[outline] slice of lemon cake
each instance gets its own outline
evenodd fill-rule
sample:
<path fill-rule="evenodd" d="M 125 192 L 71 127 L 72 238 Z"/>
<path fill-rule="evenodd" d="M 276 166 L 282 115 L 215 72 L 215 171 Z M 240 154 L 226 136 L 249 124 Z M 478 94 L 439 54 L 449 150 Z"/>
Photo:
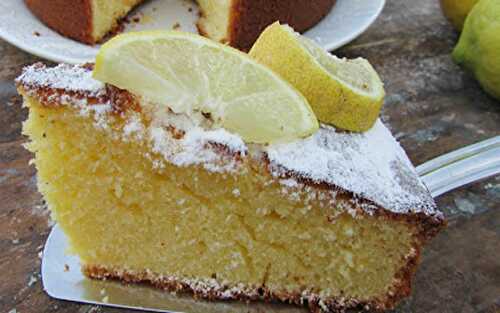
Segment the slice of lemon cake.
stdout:
<path fill-rule="evenodd" d="M 51 68 L 39 63 L 26 68 L 16 82 L 30 113 L 22 129 L 31 140 L 27 146 L 35 155 L 34 162 L 38 170 L 38 186 L 54 216 L 68 237 L 73 252 L 80 257 L 85 275 L 94 278 L 115 278 L 130 282 L 147 282 L 165 289 L 191 292 L 206 299 L 273 300 L 308 305 L 311 311 L 338 311 L 356 307 L 386 309 L 410 293 L 411 282 L 423 245 L 444 226 L 443 218 L 405 153 L 384 125 L 379 120 L 365 133 L 351 133 L 320 125 L 306 99 L 278 75 L 240 51 L 201 37 L 177 32 L 145 32 L 118 36 L 104 45 L 97 56 L 95 67 L 62 65 Z"/>
<path fill-rule="evenodd" d="M 368 132 L 360 134 L 341 132 L 323 124 L 313 136 L 289 142 L 266 145 L 245 143 L 241 137 L 222 128 L 214 130 L 201 127 L 211 119 L 207 114 L 197 121 L 187 115 L 174 113 L 170 110 L 156 111 L 129 92 L 93 80 L 89 67 L 62 65 L 52 68 L 37 64 L 26 68 L 17 80 L 18 88 L 30 113 L 23 132 L 31 138 L 28 147 L 35 155 L 34 162 L 38 170 L 38 185 L 55 218 L 69 238 L 73 252 L 80 257 L 85 275 L 94 278 L 115 278 L 130 282 L 147 282 L 168 290 L 188 291 L 207 299 L 275 300 L 308 305 L 312 311 L 333 311 L 356 307 L 384 309 L 393 307 L 397 301 L 410 293 L 411 279 L 416 269 L 422 247 L 444 224 L 443 217 L 402 149 L 380 121 Z"/>

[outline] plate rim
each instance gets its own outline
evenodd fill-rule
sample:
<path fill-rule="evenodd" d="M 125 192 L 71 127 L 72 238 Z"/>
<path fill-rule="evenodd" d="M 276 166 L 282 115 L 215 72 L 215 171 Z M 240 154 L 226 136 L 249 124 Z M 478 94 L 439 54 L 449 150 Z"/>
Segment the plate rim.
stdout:
<path fill-rule="evenodd" d="M 5 41 L 23 51 L 32 55 L 43 59 L 51 62 L 62 63 L 78 64 L 83 63 L 81 59 L 70 57 L 72 56 L 65 56 L 61 58 L 60 54 L 51 52 L 50 50 L 37 48 L 36 46 L 32 46 L 27 42 L 18 38 L 17 36 L 11 36 L 0 27 L 0 38 Z"/>

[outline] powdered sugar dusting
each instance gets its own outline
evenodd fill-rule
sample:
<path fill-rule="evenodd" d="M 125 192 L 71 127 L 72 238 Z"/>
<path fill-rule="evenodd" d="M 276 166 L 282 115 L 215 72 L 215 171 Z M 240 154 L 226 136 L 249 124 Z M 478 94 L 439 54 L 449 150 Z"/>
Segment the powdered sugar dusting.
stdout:
<path fill-rule="evenodd" d="M 23 73 L 16 79 L 16 83 L 24 86 L 26 93 L 32 96 L 37 96 L 40 89 L 46 89 L 50 91 L 42 94 L 44 101 L 53 104 L 57 103 L 64 105 L 71 106 L 79 110 L 80 115 L 85 116 L 93 115 L 94 123 L 97 128 L 104 129 L 108 129 L 108 117 L 112 110 L 111 102 L 103 96 L 107 93 L 104 84 L 93 79 L 90 71 L 84 67 L 64 64 L 57 65 L 56 67 L 50 68 L 41 63 L 36 63 L 23 69 Z M 94 98 L 92 104 L 89 104 L 88 97 Z"/>
<path fill-rule="evenodd" d="M 218 144 L 228 148 L 231 153 L 238 153 L 243 156 L 246 154 L 246 147 L 240 137 L 230 133 L 222 129 L 212 130 L 205 130 L 199 127 L 195 127 L 186 131 L 184 136 L 180 139 L 176 139 L 167 131 L 161 127 L 154 127 L 149 129 L 149 136 L 151 139 L 153 152 L 160 154 L 171 163 L 178 166 L 187 166 L 200 164 L 206 169 L 215 172 L 232 172 L 238 168 L 238 162 L 232 157 L 227 157 L 218 151 L 216 147 L 211 146 L 211 144 Z"/>
<path fill-rule="evenodd" d="M 351 133 L 337 132 L 334 128 L 323 125 L 319 131 L 309 138 L 291 143 L 272 145 L 265 149 L 272 166 L 273 173 L 277 176 L 282 176 L 288 172 L 298 173 L 303 177 L 318 183 L 326 183 L 337 186 L 356 195 L 361 198 L 365 198 L 393 212 L 402 213 L 412 210 L 419 212 L 433 213 L 435 207 L 434 202 L 426 188 L 418 178 L 414 168 L 404 151 L 392 136 L 387 128 L 378 120 L 372 129 L 365 133 Z"/>
<path fill-rule="evenodd" d="M 92 78 L 92 72 L 81 66 L 77 66 L 65 64 L 60 64 L 53 68 L 49 68 L 40 63 L 37 63 L 24 68 L 23 73 L 16 80 L 16 82 L 21 82 L 25 85 L 32 85 L 49 88 L 62 89 L 69 91 L 84 91 L 88 93 L 95 94 L 102 92 L 104 88 L 104 84 Z"/>
<path fill-rule="evenodd" d="M 143 139 L 142 133 L 143 134 L 145 130 L 145 128 L 140 118 L 136 115 L 132 115 L 128 120 L 128 121 L 123 128 L 123 135 L 127 138 L 132 137 L 130 136 L 137 135 L 138 140 L 139 139 Z"/>

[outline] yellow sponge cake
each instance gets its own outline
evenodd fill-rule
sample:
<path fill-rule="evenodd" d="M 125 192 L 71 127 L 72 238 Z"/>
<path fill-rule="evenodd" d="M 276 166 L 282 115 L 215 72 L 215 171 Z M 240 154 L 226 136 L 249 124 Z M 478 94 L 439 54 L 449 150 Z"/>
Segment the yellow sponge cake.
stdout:
<path fill-rule="evenodd" d="M 411 282 L 423 245 L 444 226 L 443 218 L 405 153 L 382 122 L 377 121 L 374 127 L 365 133 L 340 132 L 325 124 L 312 136 L 287 143 L 267 144 L 247 144 L 239 136 L 224 129 L 205 129 L 195 125 L 189 116 L 168 111 L 159 114 L 148 109 L 139 98 L 126 91 L 93 80 L 89 66 L 60 65 L 52 68 L 36 64 L 26 68 L 16 83 L 30 112 L 24 127 L 38 172 L 38 185 L 56 220 L 69 238 L 72 251 L 80 257 L 85 275 L 94 278 L 114 278 L 129 282 L 146 282 L 158 287 L 176 291 L 186 291 L 207 299 L 274 300 L 309 306 L 311 311 L 340 311 L 351 308 L 388 309 L 410 293 Z"/>

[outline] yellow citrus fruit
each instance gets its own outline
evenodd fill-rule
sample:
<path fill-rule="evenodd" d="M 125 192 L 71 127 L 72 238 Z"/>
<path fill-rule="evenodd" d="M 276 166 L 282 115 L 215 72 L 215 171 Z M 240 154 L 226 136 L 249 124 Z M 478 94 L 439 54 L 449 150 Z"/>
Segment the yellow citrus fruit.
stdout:
<path fill-rule="evenodd" d="M 465 20 L 467 16 L 474 6 L 479 0 L 441 0 L 441 7 L 445 16 L 448 18 L 453 25 L 458 31 L 462 31 Z"/>
<path fill-rule="evenodd" d="M 494 97 L 500 100 L 500 0 L 481 0 L 473 9 L 467 18 L 458 44 L 453 51 L 453 58 L 455 62 L 463 66 L 468 70 L 472 72 L 480 83 L 484 90 Z"/>
<path fill-rule="evenodd" d="M 216 124 L 242 136 L 245 141 L 256 143 L 268 143 L 288 141 L 311 135 L 319 128 L 318 122 L 306 99 L 289 84 L 269 69 L 251 59 L 247 54 L 197 35 L 173 31 L 150 31 L 122 34 L 112 39 L 102 46 L 97 56 L 93 76 L 99 80 L 129 91 L 146 99 L 145 103 L 157 106 L 166 106 L 175 112 L 189 114 L 196 112 L 210 113 Z"/>
<path fill-rule="evenodd" d="M 385 94 L 382 82 L 372 66 L 364 59 L 359 58 L 354 60 L 340 59 L 332 55 L 310 40 L 293 31 L 290 27 L 276 23 L 266 28 L 250 51 L 250 56 L 256 60 L 272 69 L 296 88 L 306 97 L 319 120 L 343 129 L 360 132 L 370 129 L 378 118 Z"/>

